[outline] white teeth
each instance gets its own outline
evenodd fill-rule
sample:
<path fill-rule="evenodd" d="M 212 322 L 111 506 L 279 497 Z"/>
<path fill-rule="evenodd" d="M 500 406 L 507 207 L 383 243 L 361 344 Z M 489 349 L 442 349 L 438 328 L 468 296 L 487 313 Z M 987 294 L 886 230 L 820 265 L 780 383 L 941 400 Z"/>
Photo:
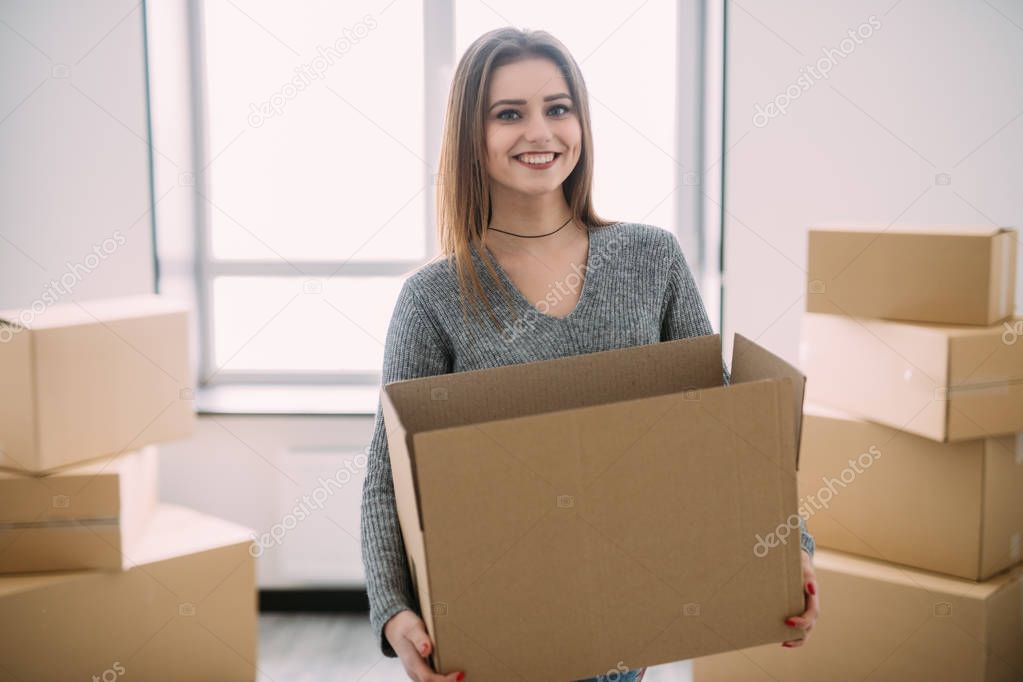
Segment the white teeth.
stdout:
<path fill-rule="evenodd" d="M 517 156 L 517 158 L 527 163 L 538 165 L 540 165 L 551 162 L 555 158 L 555 153 L 550 153 L 546 154 L 532 155 L 530 154 Z"/>

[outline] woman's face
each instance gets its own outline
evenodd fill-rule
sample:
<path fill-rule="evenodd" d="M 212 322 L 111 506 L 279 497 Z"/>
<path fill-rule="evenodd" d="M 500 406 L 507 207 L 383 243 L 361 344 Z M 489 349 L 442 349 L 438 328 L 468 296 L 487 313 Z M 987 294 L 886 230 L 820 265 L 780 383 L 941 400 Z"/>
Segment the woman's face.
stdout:
<path fill-rule="evenodd" d="M 567 84 L 560 71 L 552 61 L 542 58 L 530 58 L 495 69 L 491 83 L 486 123 L 487 169 L 491 182 L 516 192 L 532 196 L 557 190 L 575 167 L 581 152 L 581 128 L 574 101 L 570 98 Z M 520 155 L 530 152 L 555 152 L 552 163 L 527 165 Z"/>

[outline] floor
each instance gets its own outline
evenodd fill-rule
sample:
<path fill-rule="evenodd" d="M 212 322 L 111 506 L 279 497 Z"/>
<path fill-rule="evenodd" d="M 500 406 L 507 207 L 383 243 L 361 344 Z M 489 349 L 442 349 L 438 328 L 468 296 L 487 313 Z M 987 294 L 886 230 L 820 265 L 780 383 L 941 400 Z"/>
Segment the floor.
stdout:
<path fill-rule="evenodd" d="M 379 653 L 370 631 L 368 621 L 364 616 L 346 615 L 292 614 L 265 614 L 260 616 L 259 663 L 259 682 L 392 682 L 408 679 L 398 660 L 384 657 Z M 691 663 L 684 662 L 649 668 L 643 682 L 691 682 Z"/>

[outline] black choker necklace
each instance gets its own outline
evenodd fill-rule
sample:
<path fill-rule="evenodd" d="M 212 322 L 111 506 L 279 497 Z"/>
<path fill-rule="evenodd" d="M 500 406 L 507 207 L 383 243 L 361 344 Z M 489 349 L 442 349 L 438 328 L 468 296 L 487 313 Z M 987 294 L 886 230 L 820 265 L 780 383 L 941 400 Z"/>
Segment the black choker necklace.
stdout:
<path fill-rule="evenodd" d="M 497 228 L 489 227 L 487 229 L 507 234 L 518 237 L 527 238 L 536 238 L 548 236 L 559 231 L 569 223 L 573 219 L 571 217 L 563 223 L 560 227 L 553 231 L 545 234 L 535 235 L 524 235 L 508 232 Z"/>

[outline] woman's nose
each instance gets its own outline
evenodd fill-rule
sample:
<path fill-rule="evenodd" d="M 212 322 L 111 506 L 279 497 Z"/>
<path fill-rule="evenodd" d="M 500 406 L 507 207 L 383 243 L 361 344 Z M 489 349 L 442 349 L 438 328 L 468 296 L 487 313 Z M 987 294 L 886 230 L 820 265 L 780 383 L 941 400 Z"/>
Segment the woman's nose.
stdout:
<path fill-rule="evenodd" d="M 551 136 L 549 125 L 542 115 L 540 116 L 533 116 L 528 123 L 526 133 L 526 138 L 531 142 L 540 142 L 549 140 Z"/>

